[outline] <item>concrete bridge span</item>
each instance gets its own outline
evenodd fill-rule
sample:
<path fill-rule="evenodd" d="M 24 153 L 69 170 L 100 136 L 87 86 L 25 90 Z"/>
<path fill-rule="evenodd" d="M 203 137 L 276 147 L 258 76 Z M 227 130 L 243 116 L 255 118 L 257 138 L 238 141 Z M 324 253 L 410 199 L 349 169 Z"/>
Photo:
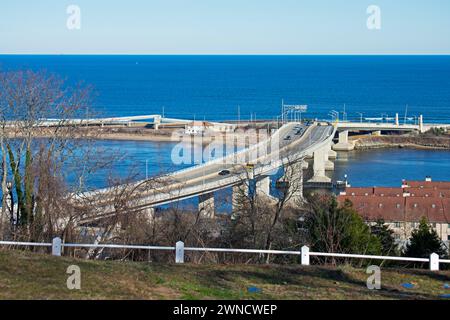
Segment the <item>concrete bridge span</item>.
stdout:
<path fill-rule="evenodd" d="M 418 119 L 418 124 L 400 124 L 397 114 L 394 123 L 387 123 L 383 122 L 379 123 L 365 122 L 338 122 L 336 125 L 339 136 L 338 143 L 333 146 L 333 150 L 338 151 L 350 151 L 354 149 L 354 144 L 348 140 L 349 132 L 369 131 L 380 134 L 383 131 L 414 132 L 423 133 L 433 128 L 450 128 L 450 124 L 434 124 L 430 123 L 428 124 L 424 123 L 422 115 Z"/>
<path fill-rule="evenodd" d="M 125 195 L 121 201 L 126 203 L 127 208 L 137 211 L 147 210 L 151 213 L 155 207 L 190 198 L 199 197 L 199 208 L 205 216 L 214 217 L 214 192 L 228 188 L 233 188 L 233 200 L 238 192 L 248 192 L 248 181 L 252 180 L 256 181 L 256 192 L 270 196 L 270 177 L 274 171 L 281 167 L 292 166 L 294 174 L 290 177 L 298 184 L 302 183 L 303 160 L 307 157 L 313 155 L 314 159 L 314 182 L 327 182 L 331 179 L 326 177 L 325 172 L 330 156 L 333 157 L 331 150 L 332 141 L 336 132 L 336 127 L 328 124 L 315 123 L 309 126 L 298 123 L 288 123 L 275 132 L 270 138 L 242 151 L 203 164 L 150 180 L 142 181 L 113 189 L 109 188 L 79 195 L 75 198 L 82 200 L 89 199 L 89 203 L 103 209 L 92 216 L 84 216 L 78 223 L 86 223 L 107 217 L 114 214 L 117 210 L 117 194 Z M 296 189 L 293 199 L 300 200 L 303 194 Z M 229 174 L 223 175 L 218 173 L 226 169 Z M 250 171 L 247 165 L 249 162 L 253 165 Z M 302 134 L 298 134 L 301 128 Z"/>

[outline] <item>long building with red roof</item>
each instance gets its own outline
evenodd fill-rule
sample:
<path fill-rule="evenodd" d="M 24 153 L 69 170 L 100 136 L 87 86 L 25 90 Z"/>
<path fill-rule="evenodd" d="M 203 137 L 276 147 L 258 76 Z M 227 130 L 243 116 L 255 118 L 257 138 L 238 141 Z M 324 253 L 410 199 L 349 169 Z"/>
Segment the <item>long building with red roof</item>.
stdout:
<path fill-rule="evenodd" d="M 366 222 L 372 223 L 382 219 L 390 226 L 398 240 L 407 240 L 411 236 L 411 232 L 417 227 L 421 219 L 425 217 L 435 230 L 443 241 L 450 241 L 450 182 L 433 182 L 430 177 L 423 181 L 403 181 L 402 186 L 397 188 L 380 188 L 376 187 L 368 188 L 348 188 L 338 196 L 338 201 L 341 205 L 347 200 L 351 201 L 354 207 Z"/>

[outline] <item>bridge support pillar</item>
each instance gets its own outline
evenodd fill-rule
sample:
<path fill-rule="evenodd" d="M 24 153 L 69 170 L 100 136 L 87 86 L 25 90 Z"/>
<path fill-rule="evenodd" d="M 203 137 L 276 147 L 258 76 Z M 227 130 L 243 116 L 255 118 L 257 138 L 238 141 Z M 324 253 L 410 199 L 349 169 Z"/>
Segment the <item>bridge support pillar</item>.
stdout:
<path fill-rule="evenodd" d="M 326 168 L 326 163 L 325 159 L 328 158 L 328 149 L 325 147 L 314 152 L 314 158 L 313 169 L 314 173 L 313 178 L 308 181 L 311 182 L 318 182 L 327 183 L 332 182 L 330 178 L 326 176 L 325 172 Z"/>
<path fill-rule="evenodd" d="M 287 179 L 289 183 L 289 187 L 288 192 L 289 199 L 287 203 L 289 205 L 298 205 L 304 202 L 303 191 L 303 171 L 304 161 L 300 161 L 293 164 L 287 169 L 289 171 L 284 173 L 290 175 L 283 179 Z M 285 170 L 286 172 L 286 167 Z"/>
<path fill-rule="evenodd" d="M 159 128 L 161 124 L 161 116 L 158 116 L 154 118 L 154 128 L 155 130 L 159 130 Z"/>
<path fill-rule="evenodd" d="M 332 150 L 332 146 L 331 143 L 325 148 L 327 148 L 327 152 L 325 154 L 325 170 L 328 171 L 334 171 L 334 162 L 333 162 L 328 159 L 331 159 L 334 154 L 335 156 L 336 152 Z M 331 157 L 330 155 L 331 152 Z"/>
<path fill-rule="evenodd" d="M 206 193 L 208 194 L 200 195 L 199 198 L 199 202 L 198 209 L 202 216 L 208 218 L 214 218 L 215 214 L 215 208 L 214 193 Z"/>
<path fill-rule="evenodd" d="M 333 146 L 333 150 L 336 151 L 349 151 L 354 150 L 354 144 L 348 140 L 348 131 L 341 131 L 343 132 L 339 132 L 339 142 Z"/>
<path fill-rule="evenodd" d="M 302 165 L 302 169 L 305 170 L 307 170 L 309 167 L 309 163 L 305 161 L 303 161 Z"/>
<path fill-rule="evenodd" d="M 423 119 L 423 115 L 420 115 L 419 118 L 419 129 L 420 133 L 424 133 L 425 132 Z"/>
<path fill-rule="evenodd" d="M 249 188 L 248 182 L 239 185 L 233 186 L 232 191 L 232 219 L 237 215 L 242 208 L 243 205 L 245 204 L 248 197 L 250 193 Z"/>
<path fill-rule="evenodd" d="M 142 215 L 145 220 L 145 221 L 150 223 L 154 221 L 155 217 L 155 208 L 147 208 L 142 211 Z"/>
<path fill-rule="evenodd" d="M 256 185 L 256 190 L 257 194 L 260 194 L 266 196 L 270 196 L 270 188 L 271 180 L 269 176 L 257 180 Z"/>
<path fill-rule="evenodd" d="M 333 147 L 331 147 L 330 151 L 329 149 L 328 158 L 331 159 L 337 159 L 337 152 L 333 150 Z"/>

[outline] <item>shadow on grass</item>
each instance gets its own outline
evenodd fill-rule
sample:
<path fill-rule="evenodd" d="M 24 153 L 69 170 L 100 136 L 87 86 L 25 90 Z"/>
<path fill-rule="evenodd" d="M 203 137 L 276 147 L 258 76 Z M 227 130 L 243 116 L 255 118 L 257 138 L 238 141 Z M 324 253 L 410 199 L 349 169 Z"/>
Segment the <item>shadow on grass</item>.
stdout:
<path fill-rule="evenodd" d="M 210 288 L 212 293 L 217 290 L 227 292 L 226 296 L 235 297 L 241 295 L 243 299 L 251 297 L 241 290 L 246 290 L 245 285 L 250 284 L 257 286 L 285 286 L 297 297 L 310 299 L 313 293 L 320 293 L 318 299 L 331 299 L 336 298 L 341 299 L 429 299 L 434 300 L 439 298 L 438 294 L 409 290 L 402 290 L 394 285 L 384 285 L 381 290 L 368 290 L 365 280 L 360 280 L 352 274 L 360 273 L 364 274 L 363 270 L 350 269 L 349 271 L 327 267 L 269 266 L 234 266 L 219 266 L 212 270 L 206 266 L 197 266 L 188 271 L 189 277 L 197 283 L 197 288 Z M 389 272 L 408 274 L 412 277 L 429 278 L 441 282 L 448 281 L 448 275 L 432 273 L 419 270 L 389 270 Z M 285 296 L 278 297 L 269 289 L 264 291 L 258 298 L 285 298 Z M 329 294 L 331 290 L 339 290 L 333 294 Z"/>

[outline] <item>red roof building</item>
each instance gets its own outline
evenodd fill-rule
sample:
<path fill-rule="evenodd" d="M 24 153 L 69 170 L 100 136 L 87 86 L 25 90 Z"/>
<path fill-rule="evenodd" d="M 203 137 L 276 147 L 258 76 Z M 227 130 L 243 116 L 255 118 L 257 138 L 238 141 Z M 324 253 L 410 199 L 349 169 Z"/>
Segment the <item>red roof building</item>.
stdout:
<path fill-rule="evenodd" d="M 409 238 L 411 232 L 418 224 L 423 217 L 427 218 L 428 222 L 432 224 L 440 236 L 443 241 L 450 241 L 450 182 L 431 182 L 430 179 L 424 182 L 419 182 L 413 181 L 409 182 L 403 181 L 402 187 L 396 188 L 348 188 L 338 196 L 338 201 L 341 205 L 347 200 L 352 202 L 353 206 L 365 221 L 369 223 L 374 222 L 380 219 L 391 225 L 398 237 L 404 239 Z"/>

